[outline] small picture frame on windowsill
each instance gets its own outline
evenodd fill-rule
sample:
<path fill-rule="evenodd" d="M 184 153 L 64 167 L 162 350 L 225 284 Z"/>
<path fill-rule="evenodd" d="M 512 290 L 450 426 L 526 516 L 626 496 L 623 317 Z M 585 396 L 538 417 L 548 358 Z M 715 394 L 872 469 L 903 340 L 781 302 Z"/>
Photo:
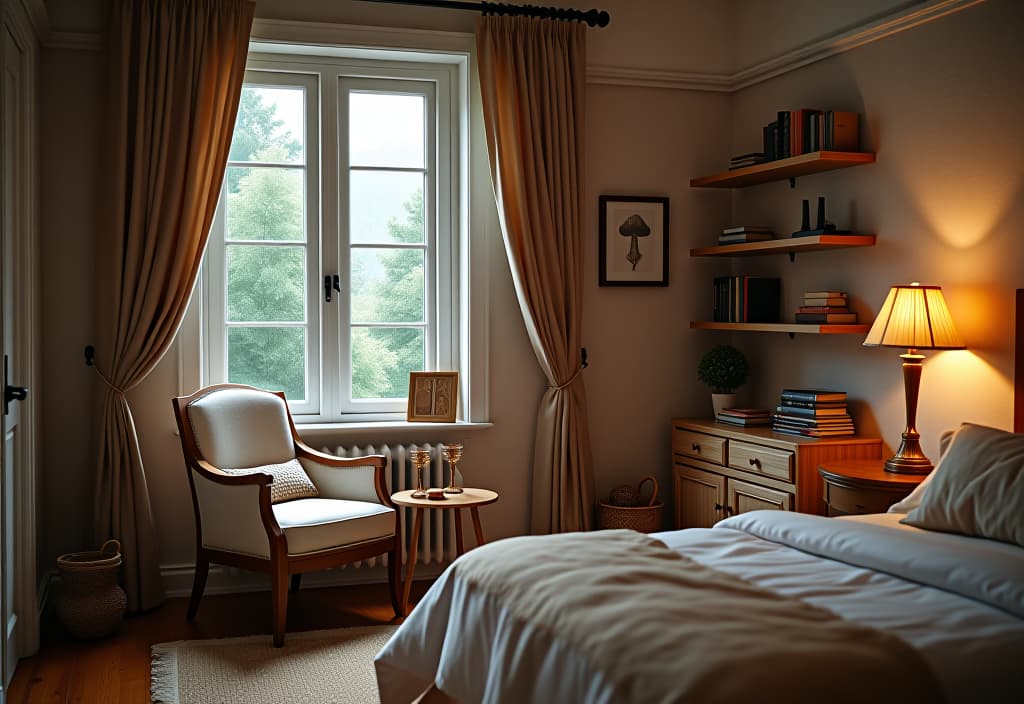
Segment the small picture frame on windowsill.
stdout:
<path fill-rule="evenodd" d="M 599 286 L 668 286 L 669 250 L 669 201 L 668 197 L 600 195 L 599 200 Z"/>
<path fill-rule="evenodd" d="M 455 422 L 458 397 L 458 387 L 459 373 L 455 371 L 441 371 L 425 372 L 410 372 L 407 417 L 408 422 Z"/>

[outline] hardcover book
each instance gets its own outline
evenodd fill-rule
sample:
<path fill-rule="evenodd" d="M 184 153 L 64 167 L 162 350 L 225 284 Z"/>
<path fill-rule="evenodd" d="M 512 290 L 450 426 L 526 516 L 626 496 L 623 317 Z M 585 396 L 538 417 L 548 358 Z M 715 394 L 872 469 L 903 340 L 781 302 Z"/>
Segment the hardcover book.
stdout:
<path fill-rule="evenodd" d="M 784 404 L 777 407 L 777 413 L 784 415 L 790 415 L 802 417 L 819 418 L 824 416 L 839 417 L 848 416 L 845 406 L 839 407 L 817 407 L 809 408 L 805 407 L 789 406 Z"/>
<path fill-rule="evenodd" d="M 845 401 L 847 397 L 846 392 L 830 390 L 814 389 L 798 389 L 790 388 L 782 390 L 781 397 L 783 400 L 790 399 L 805 401 Z"/>
<path fill-rule="evenodd" d="M 822 324 L 855 324 L 857 321 L 857 313 L 797 313 L 795 316 L 795 322 L 799 323 Z"/>
<path fill-rule="evenodd" d="M 805 296 L 804 301 L 804 305 L 813 306 L 830 306 L 844 307 L 847 305 L 847 301 L 846 297 L 816 298 L 809 298 Z"/>

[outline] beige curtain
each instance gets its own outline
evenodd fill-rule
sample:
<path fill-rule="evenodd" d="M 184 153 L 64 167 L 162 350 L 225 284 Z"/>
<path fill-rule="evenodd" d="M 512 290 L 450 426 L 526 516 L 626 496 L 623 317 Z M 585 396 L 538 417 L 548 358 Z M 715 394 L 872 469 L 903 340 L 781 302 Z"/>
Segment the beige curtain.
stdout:
<path fill-rule="evenodd" d="M 111 8 L 108 43 L 110 68 L 106 135 L 98 177 L 99 213 L 96 253 L 96 368 L 104 384 L 100 423 L 95 512 L 96 541 L 114 537 L 121 541 L 124 563 L 123 577 L 131 611 L 145 611 L 163 602 L 157 542 L 137 433 L 125 394 L 144 379 L 163 356 L 176 333 L 192 291 L 221 186 L 240 95 L 254 6 L 249 0 L 114 0 Z"/>
<path fill-rule="evenodd" d="M 478 18 L 476 36 L 484 118 L 492 176 L 507 253 L 520 306 L 535 353 L 549 385 L 537 410 L 531 524 L 534 533 L 590 529 L 594 508 L 592 468 L 584 386 L 581 373 L 583 156 L 584 152 L 585 27 L 581 24 L 519 17 L 485 16 Z"/>

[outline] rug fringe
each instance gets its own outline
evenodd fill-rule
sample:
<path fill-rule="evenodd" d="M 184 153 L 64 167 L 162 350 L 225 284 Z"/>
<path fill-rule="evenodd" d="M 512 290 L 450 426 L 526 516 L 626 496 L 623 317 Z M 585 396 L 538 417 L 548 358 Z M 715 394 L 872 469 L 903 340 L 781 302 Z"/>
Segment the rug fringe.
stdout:
<path fill-rule="evenodd" d="M 157 644 L 152 647 L 151 676 L 151 697 L 153 704 L 180 704 L 178 685 L 178 664 L 176 647 L 166 647 L 172 644 Z"/>

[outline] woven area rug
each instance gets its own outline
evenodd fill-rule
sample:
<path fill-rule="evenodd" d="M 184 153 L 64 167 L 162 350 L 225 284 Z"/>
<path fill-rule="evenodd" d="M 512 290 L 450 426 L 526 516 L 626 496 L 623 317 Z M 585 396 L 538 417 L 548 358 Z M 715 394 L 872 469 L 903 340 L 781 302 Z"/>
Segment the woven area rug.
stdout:
<path fill-rule="evenodd" d="M 152 647 L 151 694 L 154 704 L 366 704 L 379 702 L 373 659 L 398 626 L 377 626 L 288 633 L 283 648 L 273 648 L 270 635 L 223 639 L 181 641 L 157 644 Z"/>

